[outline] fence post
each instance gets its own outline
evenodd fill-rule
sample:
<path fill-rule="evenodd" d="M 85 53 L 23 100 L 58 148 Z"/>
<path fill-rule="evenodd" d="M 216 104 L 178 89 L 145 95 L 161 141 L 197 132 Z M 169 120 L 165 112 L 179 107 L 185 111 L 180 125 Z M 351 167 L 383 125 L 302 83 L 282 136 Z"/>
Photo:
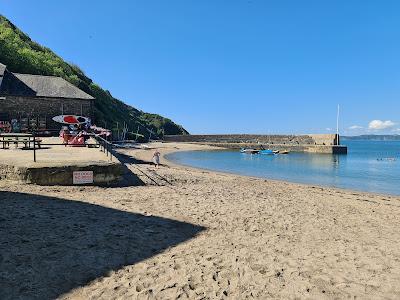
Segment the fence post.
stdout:
<path fill-rule="evenodd" d="M 33 146 L 34 158 L 34 162 L 36 162 L 36 139 L 35 130 L 33 130 Z"/>

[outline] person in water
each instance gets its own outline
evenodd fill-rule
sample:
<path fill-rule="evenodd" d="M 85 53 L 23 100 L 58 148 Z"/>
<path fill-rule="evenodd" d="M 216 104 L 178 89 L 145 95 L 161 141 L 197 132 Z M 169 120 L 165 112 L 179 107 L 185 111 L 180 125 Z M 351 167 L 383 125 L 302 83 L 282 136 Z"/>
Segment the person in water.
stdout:
<path fill-rule="evenodd" d="M 153 154 L 153 159 L 152 157 L 153 162 L 157 169 L 160 164 L 160 152 L 156 149 L 154 153 Z"/>

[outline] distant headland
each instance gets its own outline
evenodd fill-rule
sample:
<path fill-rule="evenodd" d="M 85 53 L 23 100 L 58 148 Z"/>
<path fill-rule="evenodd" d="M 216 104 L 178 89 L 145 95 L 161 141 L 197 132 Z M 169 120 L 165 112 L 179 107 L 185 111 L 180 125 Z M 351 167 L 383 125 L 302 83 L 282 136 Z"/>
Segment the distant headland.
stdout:
<path fill-rule="evenodd" d="M 378 135 L 370 134 L 372 135 L 368 135 L 350 136 L 341 136 L 342 141 L 347 140 L 362 140 L 381 141 L 400 141 L 400 135 L 397 134 L 393 135 Z"/>

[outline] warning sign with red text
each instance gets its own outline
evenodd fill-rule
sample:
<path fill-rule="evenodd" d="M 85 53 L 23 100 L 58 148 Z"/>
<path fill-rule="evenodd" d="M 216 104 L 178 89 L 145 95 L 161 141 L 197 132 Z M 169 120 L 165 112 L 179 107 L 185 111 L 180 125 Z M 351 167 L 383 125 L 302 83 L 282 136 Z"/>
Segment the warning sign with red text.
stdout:
<path fill-rule="evenodd" d="M 73 184 L 89 184 L 93 183 L 93 171 L 74 171 L 73 174 Z"/>

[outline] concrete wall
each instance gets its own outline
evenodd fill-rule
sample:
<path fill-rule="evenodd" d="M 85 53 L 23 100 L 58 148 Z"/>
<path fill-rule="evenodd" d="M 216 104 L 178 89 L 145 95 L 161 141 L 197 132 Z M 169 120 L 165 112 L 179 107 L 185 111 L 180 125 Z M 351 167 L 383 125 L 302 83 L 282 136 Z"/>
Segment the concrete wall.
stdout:
<path fill-rule="evenodd" d="M 223 143 L 252 143 L 288 145 L 323 145 L 330 146 L 335 145 L 338 138 L 336 134 L 326 134 L 304 135 L 262 135 L 240 134 L 233 134 L 231 135 L 170 135 L 164 136 L 164 141 L 178 142 Z"/>
<path fill-rule="evenodd" d="M 5 113 L 9 115 L 10 120 L 14 118 L 19 119 L 22 117 L 46 117 L 48 129 L 54 129 L 59 128 L 60 125 L 52 121 L 52 117 L 63 114 L 71 114 L 88 116 L 93 117 L 93 100 L 66 99 L 46 98 L 35 98 L 12 96 L 6 96 L 5 99 L 0 99 L 0 113 Z"/>
<path fill-rule="evenodd" d="M 310 136 L 314 141 L 316 145 L 325 145 L 329 146 L 336 145 L 340 145 L 340 139 L 339 135 L 335 134 L 310 134 L 307 136 Z"/>
<path fill-rule="evenodd" d="M 0 164 L 0 180 L 7 180 L 25 183 L 43 185 L 73 185 L 73 171 L 93 171 L 94 175 L 94 185 L 107 185 L 121 181 L 124 173 L 124 168 L 122 164 L 118 162 L 109 162 L 111 163 L 91 164 L 85 164 L 64 166 L 34 167 L 26 167 L 2 164 Z"/>

